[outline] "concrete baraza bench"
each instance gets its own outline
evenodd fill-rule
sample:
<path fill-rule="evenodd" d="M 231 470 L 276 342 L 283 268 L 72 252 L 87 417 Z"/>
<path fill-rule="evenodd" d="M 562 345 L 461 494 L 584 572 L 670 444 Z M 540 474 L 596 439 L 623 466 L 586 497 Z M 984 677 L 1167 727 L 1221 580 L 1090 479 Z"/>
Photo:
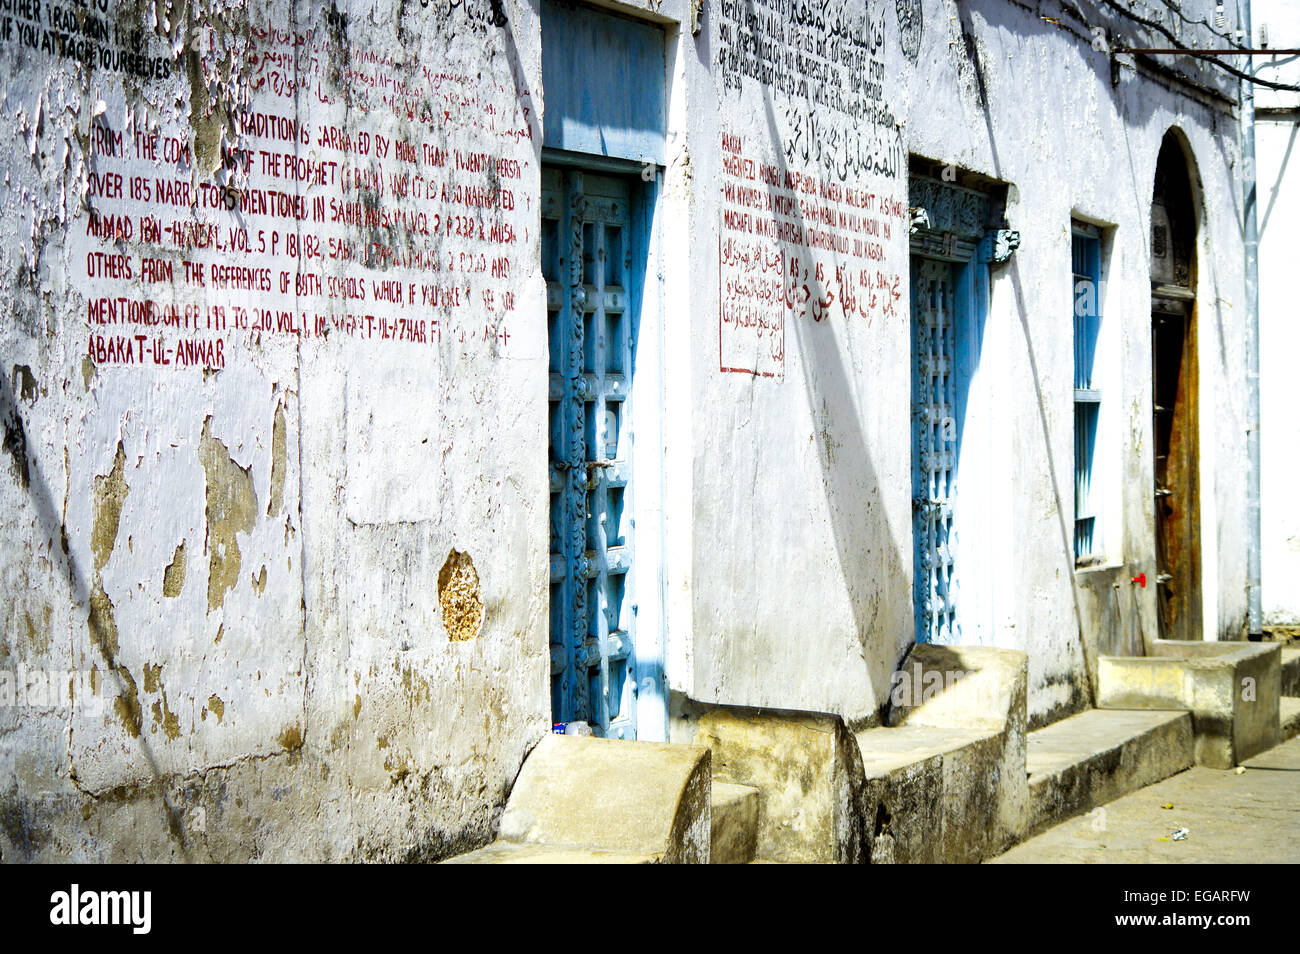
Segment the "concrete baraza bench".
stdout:
<path fill-rule="evenodd" d="M 869 854 L 861 812 L 862 768 L 855 739 L 839 715 L 823 712 L 691 703 L 679 716 L 676 733 L 712 750 L 714 863 L 748 861 L 790 863 L 863 863 Z"/>
<path fill-rule="evenodd" d="M 501 819 L 497 840 L 484 848 L 450 859 L 447 863 L 708 863 L 710 846 L 710 750 L 698 746 L 548 735 L 529 754 L 511 791 Z"/>
<path fill-rule="evenodd" d="M 1279 703 L 1281 692 L 1281 644 L 1271 643 L 1156 640 L 1150 645 L 1151 655 L 1140 657 L 1098 657 L 1098 708 L 1109 709 L 1189 710 L 1192 714 L 1196 764 L 1227 769 L 1280 742 Z"/>
<path fill-rule="evenodd" d="M 987 647 L 958 647 L 916 644 L 896 674 L 891 694 L 897 704 L 891 710 L 888 726 L 856 732 L 865 778 L 863 802 L 873 863 L 976 862 L 996 854 L 1018 840 L 1026 820 L 1028 797 L 1025 764 L 1027 657 L 1023 652 Z"/>

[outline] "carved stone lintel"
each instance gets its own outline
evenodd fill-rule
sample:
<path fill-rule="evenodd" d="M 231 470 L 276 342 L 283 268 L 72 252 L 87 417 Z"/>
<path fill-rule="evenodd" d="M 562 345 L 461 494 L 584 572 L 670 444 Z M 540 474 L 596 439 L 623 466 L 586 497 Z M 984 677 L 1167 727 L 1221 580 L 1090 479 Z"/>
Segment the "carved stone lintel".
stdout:
<path fill-rule="evenodd" d="M 939 232 L 951 232 L 957 237 L 971 241 L 978 241 L 988 222 L 988 200 L 987 196 L 965 189 L 950 186 L 937 180 L 922 178 L 912 178 L 909 183 L 909 206 L 926 209 L 929 220 L 928 229 Z"/>

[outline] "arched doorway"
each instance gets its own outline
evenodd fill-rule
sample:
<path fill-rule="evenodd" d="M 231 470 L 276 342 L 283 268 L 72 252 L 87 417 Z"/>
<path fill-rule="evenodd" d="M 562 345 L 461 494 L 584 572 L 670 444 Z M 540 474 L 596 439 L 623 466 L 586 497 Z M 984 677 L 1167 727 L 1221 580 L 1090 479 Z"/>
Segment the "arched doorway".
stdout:
<path fill-rule="evenodd" d="M 1177 135 L 1171 131 L 1164 138 L 1157 164 L 1151 221 L 1152 371 L 1155 532 L 1157 565 L 1156 590 L 1160 638 L 1198 640 L 1202 638 L 1201 606 L 1198 378 L 1196 319 L 1196 242 L 1197 220 L 1187 155 Z"/>

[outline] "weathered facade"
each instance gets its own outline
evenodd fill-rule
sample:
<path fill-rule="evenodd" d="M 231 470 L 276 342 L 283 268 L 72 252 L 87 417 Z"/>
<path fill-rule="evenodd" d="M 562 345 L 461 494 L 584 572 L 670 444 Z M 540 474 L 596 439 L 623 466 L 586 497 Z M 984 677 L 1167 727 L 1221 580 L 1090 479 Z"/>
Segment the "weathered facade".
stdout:
<path fill-rule="evenodd" d="M 0 669 L 13 675 L 0 719 L 0 851 L 13 859 L 435 860 L 487 842 L 524 757 L 555 721 L 590 721 L 606 734 L 668 740 L 706 703 L 834 712 L 858 729 L 879 723 L 899 661 L 917 637 L 1024 650 L 1030 724 L 1041 725 L 1091 705 L 1097 655 L 1138 653 L 1154 637 L 1239 638 L 1246 616 L 1243 287 L 1236 80 L 1202 59 L 1125 53 L 1126 48 L 1217 42 L 1213 3 L 974 0 L 663 0 L 592 7 L 555 1 L 123 3 L 0 2 L 5 157 L 0 340 L 6 478 L 0 482 Z"/>

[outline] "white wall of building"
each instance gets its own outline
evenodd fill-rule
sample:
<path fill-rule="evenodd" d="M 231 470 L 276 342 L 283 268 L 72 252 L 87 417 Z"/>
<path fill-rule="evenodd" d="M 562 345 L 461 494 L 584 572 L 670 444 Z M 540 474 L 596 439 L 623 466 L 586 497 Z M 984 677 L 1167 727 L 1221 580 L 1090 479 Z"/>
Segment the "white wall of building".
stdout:
<path fill-rule="evenodd" d="M 2 245 L 6 460 L 0 515 L 5 669 L 97 671 L 106 705 L 10 705 L 0 712 L 0 748 L 14 849 L 76 857 L 398 858 L 440 853 L 484 839 L 524 754 L 548 724 L 546 624 L 545 340 L 533 218 L 539 179 L 539 44 L 536 11 L 512 4 L 504 31 L 486 0 L 444 8 L 417 4 L 88 4 L 75 44 L 66 31 L 70 4 L 17 5 L 0 17 L 0 123 L 12 148 L 4 168 Z M 72 805 L 97 805 L 82 824 L 57 826 Z M 222 168 L 223 148 L 245 149 Z"/>
<path fill-rule="evenodd" d="M 1292 118 L 1261 116 L 1256 128 L 1258 187 L 1260 328 L 1262 593 L 1265 624 L 1296 625 L 1300 618 L 1300 509 L 1296 503 L 1292 476 L 1300 464 L 1300 426 L 1295 413 L 1293 357 L 1297 348 L 1297 316 L 1293 279 L 1300 244 L 1300 124 L 1295 117 L 1300 108 L 1300 93 L 1259 89 L 1256 109 L 1290 109 Z M 1300 48 L 1300 8 L 1280 0 L 1257 0 L 1252 9 L 1256 25 L 1267 25 L 1269 45 L 1274 48 Z M 1256 62 L 1261 77 L 1292 85 L 1300 85 L 1300 62 L 1294 57 L 1270 57 Z"/>
<path fill-rule="evenodd" d="M 994 269 L 979 384 L 986 423 L 980 442 L 963 450 L 963 470 L 983 475 L 985 499 L 976 502 L 990 529 L 967 586 L 980 595 L 985 617 L 967 628 L 967 638 L 1029 652 L 1031 715 L 1041 722 L 1088 704 L 1083 632 L 1089 652 L 1127 652 L 1155 633 L 1154 591 L 1128 582 L 1142 571 L 1154 582 L 1148 237 L 1155 164 L 1164 135 L 1173 127 L 1186 139 L 1199 206 L 1203 593 L 1207 638 L 1238 635 L 1244 620 L 1244 395 L 1237 386 L 1244 358 L 1239 332 L 1242 270 L 1237 224 L 1237 131 L 1230 102 L 1191 95 L 1187 87 L 1124 64 L 1112 82 L 1111 62 L 1085 25 L 1050 21 L 1010 3 L 925 2 L 919 41 L 897 27 L 909 4 L 868 4 L 865 26 L 849 4 L 823 8 L 871 36 L 875 16 L 883 22 L 883 42 L 870 55 L 884 62 L 884 102 L 897 119 L 901 150 L 1010 184 L 1009 225 L 1022 233 L 1022 246 L 1008 265 Z M 693 502 L 693 563 L 679 584 L 692 592 L 689 646 L 673 674 L 682 693 L 708 701 L 831 710 L 869 721 L 885 701 L 884 686 L 912 636 L 907 250 L 899 227 L 885 247 L 883 270 L 902 277 L 897 309 L 847 317 L 834 305 L 824 321 L 808 315 L 786 321 L 782 373 L 772 377 L 718 373 L 710 354 L 717 348 L 714 227 L 727 203 L 721 189 L 701 185 L 728 181 L 717 144 L 723 131 L 736 133 L 757 161 L 795 144 L 793 170 L 818 169 L 803 159 L 797 107 L 775 82 L 744 78 L 740 96 L 727 91 L 725 70 L 711 69 L 727 18 L 711 7 L 709 59 L 688 60 L 687 96 L 716 96 L 720 106 L 695 110 L 690 128 L 698 254 L 693 255 Z M 1111 226 L 1103 340 L 1105 493 L 1109 500 L 1107 561 L 1074 577 L 1070 220 L 1074 216 Z M 848 175 L 843 181 L 883 196 L 905 196 L 902 170 L 892 175 Z M 856 128 L 852 121 L 825 111 L 817 137 L 832 149 Z M 680 614 L 671 634 L 684 636 Z"/>

